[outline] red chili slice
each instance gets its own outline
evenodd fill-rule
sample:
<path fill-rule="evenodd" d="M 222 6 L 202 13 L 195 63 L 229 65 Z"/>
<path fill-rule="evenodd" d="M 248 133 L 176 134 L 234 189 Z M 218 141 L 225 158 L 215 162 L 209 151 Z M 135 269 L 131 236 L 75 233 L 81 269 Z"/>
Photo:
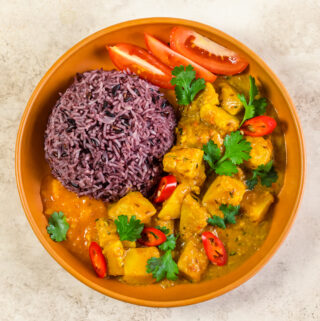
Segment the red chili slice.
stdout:
<path fill-rule="evenodd" d="M 165 242 L 166 240 L 166 236 L 163 232 L 156 228 L 151 227 L 147 227 L 143 229 L 142 234 L 142 238 L 137 240 L 140 241 L 138 242 L 146 246 L 157 246 Z"/>
<path fill-rule="evenodd" d="M 244 135 L 248 136 L 257 137 L 264 136 L 272 133 L 275 128 L 276 128 L 277 124 L 276 120 L 274 118 L 267 116 L 258 116 L 245 121 L 241 128 L 241 131 L 243 131 Z"/>
<path fill-rule="evenodd" d="M 221 266 L 225 265 L 227 262 L 227 253 L 223 244 L 221 240 L 212 233 L 208 231 L 202 233 L 202 240 L 205 251 L 208 258 L 212 263 L 216 265 Z"/>
<path fill-rule="evenodd" d="M 159 203 L 164 201 L 168 199 L 171 195 L 177 186 L 177 182 L 176 178 L 172 175 L 167 175 L 169 176 L 162 177 L 159 184 L 154 201 L 155 203 Z"/>
<path fill-rule="evenodd" d="M 98 277 L 102 278 L 106 277 L 107 273 L 107 263 L 102 251 L 101 247 L 95 242 L 92 242 L 89 247 L 89 253 L 91 262 L 94 269 Z"/>

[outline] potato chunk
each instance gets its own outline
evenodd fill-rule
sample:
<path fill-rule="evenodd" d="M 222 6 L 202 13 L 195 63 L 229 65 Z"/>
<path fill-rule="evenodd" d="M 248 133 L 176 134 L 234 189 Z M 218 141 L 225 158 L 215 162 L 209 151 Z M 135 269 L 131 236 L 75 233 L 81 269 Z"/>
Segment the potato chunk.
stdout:
<path fill-rule="evenodd" d="M 181 207 L 180 228 L 180 235 L 183 240 L 187 240 L 191 237 L 197 234 L 200 234 L 207 225 L 207 220 L 209 215 L 206 209 L 200 205 L 198 201 L 189 194 L 185 198 L 183 202 Z"/>
<path fill-rule="evenodd" d="M 159 215 L 158 217 L 154 217 L 152 221 L 152 225 L 150 226 L 154 227 L 158 226 L 160 227 L 164 227 L 168 229 L 169 229 L 169 234 L 174 234 L 174 220 L 172 219 L 164 220 L 159 218 Z"/>
<path fill-rule="evenodd" d="M 203 157 L 204 152 L 202 150 L 193 148 L 184 148 L 175 146 L 165 155 L 163 159 L 163 163 L 164 171 L 172 173 L 176 177 L 179 182 L 184 182 L 188 185 L 193 186 L 201 186 L 205 180 L 206 177 L 205 172 L 205 167 Z"/>
<path fill-rule="evenodd" d="M 238 179 L 228 176 L 218 176 L 212 183 L 206 192 L 202 200 L 202 204 L 208 209 L 211 214 L 216 214 L 212 212 L 217 210 L 221 204 L 230 204 L 234 206 L 239 205 L 241 201 L 246 190 L 246 187 L 244 183 Z"/>
<path fill-rule="evenodd" d="M 146 272 L 147 261 L 151 258 L 154 257 L 158 258 L 160 255 L 159 250 L 155 247 L 147 247 L 145 248 L 133 248 L 129 249 L 125 258 L 124 267 L 124 275 L 123 280 L 131 284 L 145 284 L 154 282 L 156 280 L 152 276 L 152 274 Z"/>
<path fill-rule="evenodd" d="M 220 107 L 215 106 L 215 105 L 206 104 L 201 106 L 200 112 L 200 116 L 201 120 L 216 127 L 216 128 L 224 133 L 228 133 L 237 130 L 240 124 L 238 118 L 228 113 L 223 109 Z"/>
<path fill-rule="evenodd" d="M 250 156 L 251 158 L 247 161 L 244 162 L 245 166 L 250 167 L 248 168 L 254 169 L 261 165 L 265 165 L 266 164 L 272 159 L 273 153 L 273 146 L 270 139 L 265 139 L 262 137 L 254 137 L 246 136 L 245 139 L 249 142 L 250 142 L 252 148 L 250 152 Z"/>
<path fill-rule="evenodd" d="M 119 240 L 112 240 L 105 244 L 105 245 L 103 249 L 103 253 L 107 260 L 108 270 L 108 274 L 114 276 L 123 275 L 124 273 L 124 263 L 125 251 L 122 242 Z"/>
<path fill-rule="evenodd" d="M 203 247 L 199 238 L 192 238 L 188 240 L 183 249 L 180 257 L 178 261 L 178 267 L 180 272 L 186 277 L 190 280 L 194 282 L 199 282 L 208 265 L 208 259 L 206 255 Z"/>
<path fill-rule="evenodd" d="M 191 191 L 191 187 L 188 185 L 184 183 L 178 185 L 172 194 L 169 199 L 164 202 L 161 210 L 158 215 L 159 219 L 165 220 L 176 219 L 180 218 L 181 205 L 182 205 L 183 200 L 187 194 Z"/>
<path fill-rule="evenodd" d="M 252 190 L 254 191 L 250 191 L 246 192 L 241 203 L 241 207 L 243 208 L 245 215 L 249 217 L 251 221 L 258 222 L 262 221 L 264 218 L 270 207 L 270 206 L 274 201 L 274 197 L 269 191 L 259 190 Z"/>
<path fill-rule="evenodd" d="M 223 144 L 223 139 L 219 132 L 212 126 L 206 124 L 200 121 L 187 118 L 187 119 L 182 118 L 179 123 L 176 129 L 177 139 L 176 145 L 186 147 L 197 148 L 202 149 L 203 145 L 207 144 L 210 139 L 221 148 Z"/>
<path fill-rule="evenodd" d="M 221 107 L 230 114 L 233 115 L 237 115 L 243 108 L 243 106 L 240 100 L 237 95 L 238 93 L 234 88 L 227 83 L 222 83 L 221 86 L 220 101 L 221 99 Z"/>
<path fill-rule="evenodd" d="M 108 217 L 112 219 L 112 220 L 116 220 L 120 215 L 126 215 L 130 219 L 133 215 L 143 223 L 149 223 L 151 218 L 156 212 L 156 210 L 150 201 L 146 198 L 139 192 L 129 192 L 126 196 L 122 198 L 117 202 L 109 206 Z"/>

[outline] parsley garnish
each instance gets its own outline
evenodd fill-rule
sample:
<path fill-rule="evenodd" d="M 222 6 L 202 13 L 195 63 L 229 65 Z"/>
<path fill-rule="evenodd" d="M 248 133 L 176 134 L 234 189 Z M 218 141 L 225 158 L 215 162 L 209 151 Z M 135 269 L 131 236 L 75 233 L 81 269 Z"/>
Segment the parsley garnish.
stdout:
<path fill-rule="evenodd" d="M 237 131 L 225 136 L 224 142 L 225 151 L 223 156 L 221 158 L 221 152 L 217 145 L 210 139 L 207 144 L 203 146 L 204 154 L 204 160 L 206 160 L 211 168 L 213 168 L 218 175 L 225 175 L 230 176 L 238 172 L 237 165 L 241 164 L 244 160 L 248 160 L 250 157 L 251 144 L 243 138 L 239 131 Z"/>
<path fill-rule="evenodd" d="M 169 280 L 176 280 L 178 276 L 179 270 L 177 265 L 175 261 L 173 260 L 172 255 L 172 251 L 168 250 L 164 255 L 158 258 L 153 257 L 148 260 L 146 269 L 148 273 L 152 273 L 153 277 L 156 278 L 157 282 L 158 282 L 165 278 L 165 277 Z"/>
<path fill-rule="evenodd" d="M 47 231 L 52 239 L 57 242 L 62 242 L 60 241 L 66 240 L 66 235 L 69 228 L 69 226 L 68 222 L 67 222 L 63 212 L 54 212 L 50 217 L 48 223 L 49 221 L 49 225 L 47 227 Z"/>
<path fill-rule="evenodd" d="M 255 98 L 258 94 L 258 90 L 255 83 L 255 78 L 253 78 L 250 74 L 249 78 L 250 84 L 249 97 L 249 101 L 247 102 L 245 97 L 244 94 L 238 94 L 238 97 L 245 109 L 245 113 L 242 121 L 240 125 L 240 126 L 247 120 L 256 116 L 264 114 L 266 110 L 267 102 L 265 98 L 255 99 Z"/>
<path fill-rule="evenodd" d="M 277 181 L 278 177 L 277 173 L 274 168 L 272 159 L 265 165 L 260 165 L 257 169 L 253 170 L 253 173 L 252 178 L 246 181 L 247 187 L 251 190 L 257 185 L 258 181 L 258 177 L 260 177 L 261 183 L 263 185 L 267 187 L 270 187 L 273 183 Z"/>
<path fill-rule="evenodd" d="M 207 220 L 208 224 L 212 225 L 213 226 L 217 226 L 223 229 L 227 228 L 226 227 L 224 219 L 216 215 L 213 215 L 212 217 Z"/>
<path fill-rule="evenodd" d="M 176 77 L 171 78 L 171 84 L 175 86 L 175 91 L 176 95 L 179 105 L 188 105 L 192 102 L 196 95 L 199 91 L 205 89 L 205 80 L 201 78 L 195 79 L 196 73 L 193 67 L 189 64 L 186 68 L 182 65 L 175 67 L 172 71 L 172 75 Z"/>
<path fill-rule="evenodd" d="M 125 215 L 120 215 L 117 220 L 114 221 L 116 225 L 119 236 L 121 241 L 135 241 L 140 238 L 141 238 L 141 234 L 144 227 L 144 224 L 140 223 L 142 222 L 134 216 L 133 215 L 129 221 L 128 222 L 128 217 Z"/>
<path fill-rule="evenodd" d="M 210 218 L 207 220 L 208 224 L 215 226 L 217 226 L 223 229 L 227 228 L 226 227 L 226 223 L 234 224 L 236 223 L 235 216 L 239 214 L 240 206 L 236 206 L 223 204 L 218 208 L 223 212 L 224 218 L 214 215 Z"/>
<path fill-rule="evenodd" d="M 167 238 L 165 242 L 159 245 L 159 249 L 163 251 L 172 250 L 174 250 L 176 246 L 176 241 L 178 237 L 178 234 L 175 238 L 174 234 L 170 234 L 172 235 L 167 236 Z"/>

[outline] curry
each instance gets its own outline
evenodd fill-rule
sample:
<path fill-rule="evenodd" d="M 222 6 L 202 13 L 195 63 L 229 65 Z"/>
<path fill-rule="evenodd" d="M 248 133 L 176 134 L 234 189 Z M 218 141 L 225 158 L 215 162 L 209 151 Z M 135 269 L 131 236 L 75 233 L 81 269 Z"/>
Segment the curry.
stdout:
<path fill-rule="evenodd" d="M 53 176 L 49 176 L 44 179 L 41 189 L 41 195 L 44 207 L 44 214 L 49 216 L 54 212 L 63 211 L 69 226 L 66 239 L 63 243 L 69 250 L 83 260 L 89 263 L 90 243 L 99 244 L 107 265 L 107 276 L 119 278 L 119 281 L 137 285 L 161 281 L 161 285 L 165 287 L 184 282 L 198 282 L 203 280 L 216 278 L 236 268 L 259 249 L 268 234 L 272 218 L 272 207 L 283 183 L 285 164 L 284 138 L 279 126 L 270 134 L 257 137 L 244 135 L 239 138 L 239 145 L 249 144 L 248 154 L 245 160 L 234 168 L 231 175 L 222 175 L 218 173 L 230 165 L 227 153 L 228 139 L 235 138 L 240 125 L 244 107 L 239 94 L 249 97 L 250 81 L 248 75 L 235 76 L 219 77 L 213 84 L 207 82 L 204 88 L 188 106 L 175 106 L 180 119 L 176 128 L 176 143 L 163 158 L 163 168 L 166 173 L 167 185 L 172 187 L 165 200 L 155 201 L 158 194 L 147 199 L 139 192 L 131 191 L 117 202 L 108 204 L 85 196 L 79 197 L 74 193 L 69 191 Z M 268 103 L 267 114 L 277 119 L 276 113 L 272 105 Z M 132 230 L 124 232 L 125 226 L 131 225 L 138 237 L 132 236 Z M 261 84 L 256 83 L 260 93 L 264 92 Z M 172 91 L 165 91 L 170 101 L 172 96 Z M 161 272 L 164 266 L 172 266 L 167 271 Z M 268 175 L 262 169 L 269 166 Z M 218 156 L 212 156 L 213 149 Z"/>

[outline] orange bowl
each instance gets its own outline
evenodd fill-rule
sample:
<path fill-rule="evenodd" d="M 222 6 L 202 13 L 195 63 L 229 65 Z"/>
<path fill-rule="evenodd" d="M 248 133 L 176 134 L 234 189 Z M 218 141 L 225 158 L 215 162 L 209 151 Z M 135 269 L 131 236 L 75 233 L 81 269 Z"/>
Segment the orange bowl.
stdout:
<path fill-rule="evenodd" d="M 27 217 L 34 232 L 40 241 L 52 257 L 71 274 L 90 287 L 108 296 L 131 303 L 148 306 L 168 307 L 192 304 L 213 298 L 233 289 L 252 277 L 271 257 L 282 243 L 294 220 L 302 195 L 305 173 L 305 154 L 301 129 L 295 108 L 285 88 L 276 76 L 258 56 L 245 46 L 236 40 L 222 32 L 209 26 L 196 22 L 172 18 L 149 18 L 125 22 L 104 29 L 90 36 L 78 43 L 57 60 L 41 80 L 34 91 L 27 105 L 21 121 L 17 137 L 15 167 L 17 184 L 22 204 Z M 217 279 L 195 284 L 183 284 L 165 289 L 156 284 L 145 286 L 136 287 L 121 283 L 112 279 L 98 279 L 90 267 L 83 263 L 69 252 L 60 244 L 52 241 L 46 231 L 47 221 L 42 212 L 42 204 L 40 196 L 40 186 L 42 178 L 50 171 L 44 157 L 44 132 L 51 109 L 58 98 L 58 93 L 64 91 L 71 83 L 76 73 L 99 68 L 112 69 L 113 66 L 105 49 L 105 44 L 121 42 L 127 42 L 144 46 L 143 32 L 146 31 L 157 36 L 162 39 L 169 39 L 170 29 L 176 25 L 181 25 L 190 27 L 211 38 L 221 44 L 242 54 L 248 59 L 250 66 L 250 73 L 257 75 L 264 87 L 268 98 L 276 108 L 279 117 L 286 127 L 284 132 L 287 157 L 287 163 L 283 188 L 278 196 L 279 200 L 274 207 L 273 217 L 270 231 L 267 238 L 260 249 L 237 269 Z"/>

